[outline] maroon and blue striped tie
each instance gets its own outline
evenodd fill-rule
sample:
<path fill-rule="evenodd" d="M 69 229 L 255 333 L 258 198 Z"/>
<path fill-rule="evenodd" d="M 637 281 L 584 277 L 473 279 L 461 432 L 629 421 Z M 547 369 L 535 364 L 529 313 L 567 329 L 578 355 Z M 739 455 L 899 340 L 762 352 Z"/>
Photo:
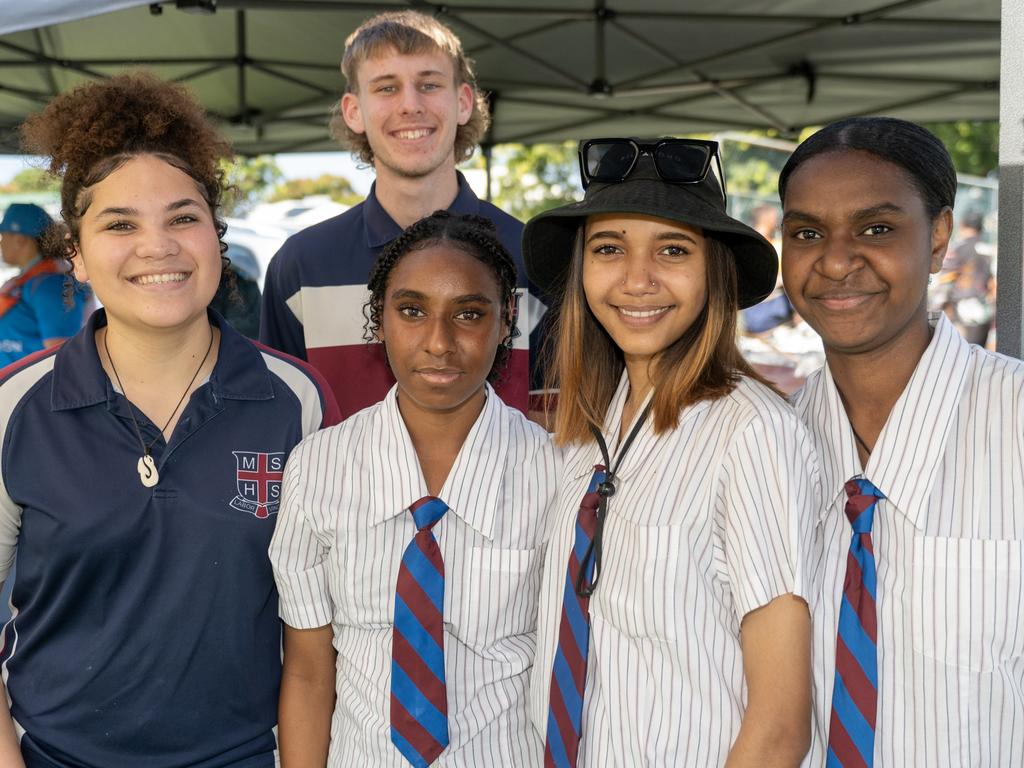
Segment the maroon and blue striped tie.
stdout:
<path fill-rule="evenodd" d="M 874 515 L 878 500 L 885 497 L 874 485 L 864 478 L 853 478 L 844 485 L 848 500 L 844 510 L 853 528 L 839 616 L 836 650 L 836 667 L 829 735 L 827 761 L 828 768 L 871 768 L 873 761 L 878 682 L 877 665 L 876 570 L 871 534 Z"/>
<path fill-rule="evenodd" d="M 426 768 L 442 753 L 449 743 L 443 633 L 444 597 L 444 564 L 439 548 L 431 530 L 449 509 L 445 502 L 428 495 L 409 507 L 418 531 L 405 551 L 400 566 L 396 592 L 391 685 L 391 740 L 410 763 L 418 768 Z"/>
<path fill-rule="evenodd" d="M 589 598 L 577 594 L 577 583 L 585 587 L 592 584 L 595 562 L 591 546 L 597 529 L 597 515 L 600 499 L 597 489 L 606 477 L 605 466 L 597 465 L 586 494 L 583 499 L 577 516 L 574 546 L 569 558 L 564 588 L 558 639 L 551 680 L 545 752 L 545 767 L 575 768 L 580 741 L 584 690 L 590 633 Z M 584 566 L 581 578 L 581 562 Z"/>

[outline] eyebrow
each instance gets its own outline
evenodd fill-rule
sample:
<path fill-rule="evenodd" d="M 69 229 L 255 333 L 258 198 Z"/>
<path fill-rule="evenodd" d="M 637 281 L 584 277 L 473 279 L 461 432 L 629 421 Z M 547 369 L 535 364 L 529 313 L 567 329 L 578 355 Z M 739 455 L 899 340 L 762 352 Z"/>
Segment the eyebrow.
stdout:
<path fill-rule="evenodd" d="M 697 241 L 688 234 L 678 231 L 664 231 L 655 236 L 655 241 L 665 241 L 684 240 L 698 246 Z M 624 240 L 623 233 L 613 230 L 597 231 L 587 238 L 587 244 L 596 239 L 606 239 Z"/>
<path fill-rule="evenodd" d="M 380 75 L 369 80 L 368 84 L 374 84 L 382 81 L 398 79 L 399 75 L 392 73 Z M 444 76 L 445 73 L 439 70 L 424 70 L 416 73 L 416 77 L 427 77 Z"/>
<path fill-rule="evenodd" d="M 109 216 L 135 216 L 139 215 L 139 210 L 132 207 L 107 207 L 98 213 L 96 217 Z M 173 211 L 190 206 L 200 206 L 196 200 L 189 198 L 183 198 L 169 204 L 166 208 L 167 211 Z"/>
<path fill-rule="evenodd" d="M 411 289 L 403 289 L 399 288 L 391 293 L 391 300 L 411 299 L 418 300 L 427 300 L 428 296 L 422 292 Z M 467 294 L 455 297 L 452 302 L 458 304 L 478 303 L 493 304 L 493 300 L 489 297 L 483 294 L 475 294 Z"/>
<path fill-rule="evenodd" d="M 905 212 L 903 208 L 893 203 L 885 202 L 874 206 L 858 210 L 852 215 L 857 219 L 869 218 L 880 215 L 889 214 L 902 214 Z"/>
<path fill-rule="evenodd" d="M 886 202 L 855 211 L 849 218 L 854 221 L 871 218 L 881 215 L 892 214 L 905 214 L 905 209 L 892 203 Z M 822 221 L 819 217 L 807 212 L 796 210 L 784 212 L 783 223 L 799 222 L 816 224 Z"/>

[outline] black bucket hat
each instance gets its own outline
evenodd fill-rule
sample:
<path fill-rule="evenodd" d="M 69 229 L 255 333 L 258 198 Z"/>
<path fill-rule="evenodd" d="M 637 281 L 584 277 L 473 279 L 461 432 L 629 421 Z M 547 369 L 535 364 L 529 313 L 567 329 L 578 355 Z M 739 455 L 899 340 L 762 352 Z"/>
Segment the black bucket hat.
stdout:
<path fill-rule="evenodd" d="M 532 282 L 551 296 L 560 296 L 568 275 L 574 240 L 580 225 L 591 215 L 610 213 L 632 213 L 652 216 L 700 228 L 728 246 L 735 256 L 738 276 L 738 299 L 740 308 L 750 307 L 765 299 L 775 288 L 778 270 L 778 257 L 772 244 L 754 229 L 729 216 L 719 182 L 710 171 L 700 183 L 668 183 L 660 178 L 650 157 L 641 155 L 634 170 L 624 181 L 611 183 L 592 182 L 587 189 L 583 200 L 543 212 L 532 218 L 525 226 L 522 247 L 527 274 Z"/>

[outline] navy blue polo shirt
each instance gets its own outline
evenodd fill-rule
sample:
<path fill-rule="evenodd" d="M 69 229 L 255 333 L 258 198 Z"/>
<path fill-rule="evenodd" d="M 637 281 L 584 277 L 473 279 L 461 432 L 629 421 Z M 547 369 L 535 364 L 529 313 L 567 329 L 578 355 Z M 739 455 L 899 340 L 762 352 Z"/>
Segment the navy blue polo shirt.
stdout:
<path fill-rule="evenodd" d="M 289 237 L 270 263 L 265 280 L 259 338 L 269 346 L 310 362 L 325 376 L 335 395 L 344 418 L 383 399 L 394 382 L 380 345 L 365 343 L 363 305 L 368 297 L 366 285 L 377 256 L 402 230 L 378 202 L 374 184 L 366 200 L 345 212 Z M 458 177 L 458 194 L 448 210 L 459 215 L 475 214 L 492 220 L 499 239 L 513 257 L 518 271 L 520 337 L 516 341 L 506 373 L 495 389 L 506 403 L 525 412 L 529 406 L 531 392 L 538 393 L 544 382 L 537 360 L 542 340 L 538 327 L 546 308 L 528 282 L 521 254 L 522 223 L 493 205 L 478 198 L 460 173 Z"/>
<path fill-rule="evenodd" d="M 2 662 L 14 720 L 26 731 L 21 748 L 29 767 L 160 768 L 187 766 L 249 768 L 274 766 L 276 709 L 280 674 L 280 633 L 276 591 L 267 552 L 276 517 L 285 458 L 302 437 L 338 419 L 330 392 L 310 366 L 254 345 L 211 312 L 221 331 L 218 359 L 209 380 L 192 394 L 168 443 L 145 416 L 135 410 L 145 441 L 151 441 L 160 479 L 154 488 L 143 487 L 136 468 L 141 451 L 125 398 L 116 391 L 100 365 L 93 335 L 106 319 L 99 309 L 79 334 L 57 349 L 46 350 L 5 370 L 0 381 L 0 578 L 5 577 L 16 554 L 17 577 L 12 597 L 14 619 L 5 627 Z"/>

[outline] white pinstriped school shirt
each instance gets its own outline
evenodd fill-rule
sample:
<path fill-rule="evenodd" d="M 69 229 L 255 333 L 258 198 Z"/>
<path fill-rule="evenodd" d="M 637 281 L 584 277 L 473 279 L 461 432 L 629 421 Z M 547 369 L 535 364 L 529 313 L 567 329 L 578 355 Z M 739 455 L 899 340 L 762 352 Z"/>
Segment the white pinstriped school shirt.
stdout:
<path fill-rule="evenodd" d="M 677 429 L 656 437 L 649 418 L 623 461 L 605 525 L 601 577 L 590 603 L 591 627 L 579 766 L 687 766 L 722 766 L 739 730 L 747 698 L 738 633 L 743 615 L 788 592 L 803 595 L 803 556 L 819 494 L 816 460 L 808 433 L 786 402 L 759 384 L 745 377 L 729 396 L 684 408 Z M 573 544 L 576 513 L 601 452 L 594 442 L 568 447 L 545 560 L 538 630 L 537 658 L 531 682 L 530 715 L 542 736 L 547 730 L 550 678 L 557 640 L 568 554 Z M 613 458 L 617 449 L 620 418 L 629 388 L 625 373 L 607 414 L 604 432 Z"/>
<path fill-rule="evenodd" d="M 293 628 L 311 628 L 332 624 L 337 652 L 336 702 L 328 766 L 409 767 L 390 740 L 390 678 L 395 590 L 401 557 L 416 531 L 408 506 L 428 493 L 412 443 L 398 409 L 395 387 L 381 402 L 299 444 L 287 462 L 280 516 L 270 552 L 279 589 L 281 617 Z M 544 528 L 557 477 L 556 455 L 546 432 L 503 404 L 488 385 L 486 403 L 464 444 L 439 495 L 451 508 L 433 530 L 445 564 L 444 638 L 450 745 L 433 765 L 450 767 L 505 766 L 523 768 L 542 765 L 542 743 L 527 719 L 526 690 L 536 642 L 537 594 L 543 555 Z"/>
<path fill-rule="evenodd" d="M 814 738 L 806 766 L 824 765 L 834 678 L 837 622 L 852 528 L 844 514 L 843 482 L 860 472 L 886 495 L 876 510 L 872 535 L 877 567 L 878 670 L 879 682 L 874 764 L 880 768 L 1024 765 L 1024 363 L 967 344 L 943 315 L 929 345 L 887 421 L 865 468 L 861 468 L 849 422 L 827 366 L 814 374 L 795 398 L 796 407 L 812 431 L 821 457 L 825 507 L 816 528 L 811 572 L 815 697 Z"/>

